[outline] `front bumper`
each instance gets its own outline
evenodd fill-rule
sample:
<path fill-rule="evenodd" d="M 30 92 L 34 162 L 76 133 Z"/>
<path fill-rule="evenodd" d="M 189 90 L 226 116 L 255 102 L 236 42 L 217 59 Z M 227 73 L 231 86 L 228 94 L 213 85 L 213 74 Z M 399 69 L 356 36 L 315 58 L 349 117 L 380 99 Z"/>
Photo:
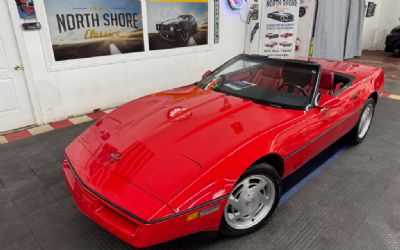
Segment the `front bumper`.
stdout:
<path fill-rule="evenodd" d="M 223 211 L 226 201 L 225 199 L 218 200 L 197 208 L 163 219 L 148 221 L 138 220 L 128 215 L 119 209 L 117 205 L 109 203 L 99 195 L 92 192 L 86 188 L 73 168 L 67 160 L 63 160 L 63 171 L 67 185 L 79 209 L 88 217 L 111 233 L 128 243 L 139 248 L 154 245 L 188 235 L 200 232 L 217 231 L 222 217 Z M 188 221 L 189 216 L 204 211 L 212 209 L 218 207 L 219 209 L 202 217 Z"/>

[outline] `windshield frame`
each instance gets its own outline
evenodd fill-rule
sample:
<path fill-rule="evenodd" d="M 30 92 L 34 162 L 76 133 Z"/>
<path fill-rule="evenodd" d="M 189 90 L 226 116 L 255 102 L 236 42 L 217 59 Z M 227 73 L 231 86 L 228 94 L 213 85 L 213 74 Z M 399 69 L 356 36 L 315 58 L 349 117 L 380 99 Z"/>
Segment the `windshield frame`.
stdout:
<path fill-rule="evenodd" d="M 291 59 L 280 59 L 270 58 L 267 56 L 255 55 L 241 54 L 236 56 L 220 66 L 204 78 L 194 84 L 202 89 L 211 81 L 215 78 L 215 76 L 224 70 L 240 60 L 263 60 L 272 62 L 296 64 L 300 65 L 313 67 L 316 71 L 316 78 L 312 88 L 310 96 L 309 96 L 307 105 L 303 107 L 296 106 L 292 106 L 280 103 L 275 103 L 268 101 L 268 105 L 263 102 L 261 105 L 271 106 L 275 107 L 277 106 L 283 109 L 302 110 L 309 110 L 317 106 L 316 101 L 318 97 L 318 88 L 320 81 L 321 73 L 322 69 L 322 65 L 316 62 Z M 247 100 L 256 101 L 246 98 L 240 96 L 235 96 Z M 223 92 L 219 92 L 219 93 L 227 94 Z"/>

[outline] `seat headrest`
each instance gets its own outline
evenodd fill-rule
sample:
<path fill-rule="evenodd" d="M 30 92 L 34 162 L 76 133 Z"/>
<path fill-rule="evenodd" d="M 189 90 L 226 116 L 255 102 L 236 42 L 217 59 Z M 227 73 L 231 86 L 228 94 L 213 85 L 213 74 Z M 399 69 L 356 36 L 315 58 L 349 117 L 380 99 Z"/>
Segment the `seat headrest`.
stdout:
<path fill-rule="evenodd" d="M 320 83 L 319 87 L 325 89 L 327 89 L 332 90 L 334 87 L 334 73 L 330 71 L 326 70 L 322 70 L 321 76 Z"/>
<path fill-rule="evenodd" d="M 282 68 L 266 66 L 267 67 L 264 67 L 262 72 L 263 76 L 265 76 L 275 78 L 282 78 L 283 69 Z"/>

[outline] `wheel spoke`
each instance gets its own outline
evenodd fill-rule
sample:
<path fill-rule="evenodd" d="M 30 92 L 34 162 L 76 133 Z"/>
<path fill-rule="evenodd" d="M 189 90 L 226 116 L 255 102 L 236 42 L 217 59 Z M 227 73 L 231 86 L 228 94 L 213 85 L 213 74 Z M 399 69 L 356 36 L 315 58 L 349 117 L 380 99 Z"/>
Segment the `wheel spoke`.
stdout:
<path fill-rule="evenodd" d="M 268 196 L 262 195 L 260 195 L 259 199 L 261 204 L 262 203 L 264 205 L 268 204 L 270 201 L 270 197 Z"/>
<path fill-rule="evenodd" d="M 262 189 L 263 191 L 264 189 L 267 184 L 263 179 L 261 182 L 260 180 L 260 184 L 259 182 L 255 187 L 253 187 L 254 192 L 261 193 Z"/>
<path fill-rule="evenodd" d="M 241 199 L 244 195 L 245 196 L 249 195 L 250 191 L 250 183 L 249 179 L 247 179 L 243 182 L 243 186 L 241 192 L 241 197 L 240 195 Z"/>
<path fill-rule="evenodd" d="M 236 210 L 241 214 L 243 213 L 243 210 L 241 205 L 239 201 L 237 200 L 232 196 L 230 196 L 229 200 L 229 204 Z"/>

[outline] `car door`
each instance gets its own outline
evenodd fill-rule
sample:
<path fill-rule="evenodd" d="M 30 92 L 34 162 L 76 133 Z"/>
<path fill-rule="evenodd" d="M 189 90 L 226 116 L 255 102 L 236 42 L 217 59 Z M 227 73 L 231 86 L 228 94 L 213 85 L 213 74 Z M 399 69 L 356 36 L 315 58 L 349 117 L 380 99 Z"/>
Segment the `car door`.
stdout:
<path fill-rule="evenodd" d="M 355 126 L 359 119 L 361 110 L 360 106 L 362 105 L 359 95 L 359 89 L 357 85 L 352 85 L 350 82 L 349 85 L 344 87 L 336 96 L 340 102 L 340 106 L 332 108 L 321 109 L 317 107 L 307 111 L 308 139 L 308 145 L 304 156 L 306 161 L 310 160 L 343 136 Z"/>

